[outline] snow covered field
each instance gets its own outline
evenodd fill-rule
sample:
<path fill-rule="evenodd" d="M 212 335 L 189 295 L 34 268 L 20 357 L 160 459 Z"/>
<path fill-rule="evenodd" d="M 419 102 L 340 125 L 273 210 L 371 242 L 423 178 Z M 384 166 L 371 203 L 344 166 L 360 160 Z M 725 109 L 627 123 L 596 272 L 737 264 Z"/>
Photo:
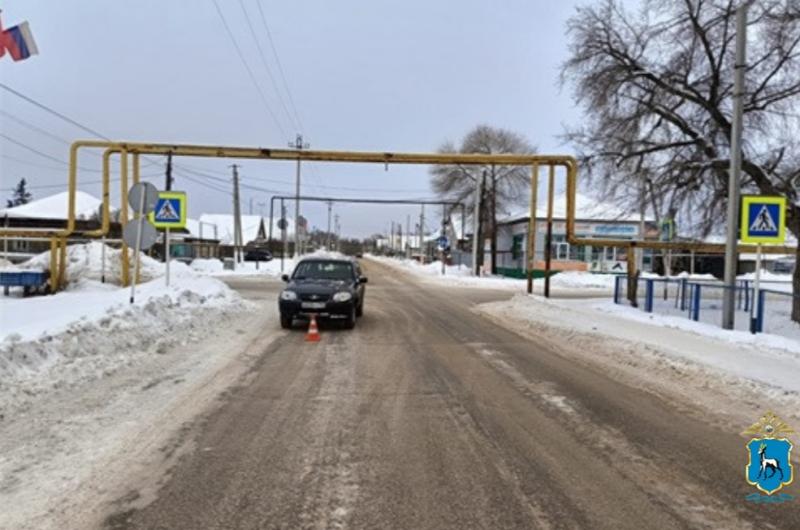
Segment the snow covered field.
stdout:
<path fill-rule="evenodd" d="M 115 476 L 132 472 L 113 458 L 118 454 L 139 455 L 131 459 L 143 467 L 162 464 L 162 458 L 178 458 L 179 452 L 169 445 L 183 425 L 247 370 L 249 344 L 258 347 L 274 339 L 274 333 L 264 332 L 276 319 L 274 303 L 262 307 L 246 301 L 219 280 L 199 274 L 183 264 L 172 262 L 170 288 L 165 285 L 163 264 L 143 257 L 142 283 L 136 289 L 136 304 L 129 304 L 130 290 L 112 283 L 119 277 L 120 252 L 106 248 L 106 283 L 100 283 L 100 243 L 72 246 L 68 248 L 67 289 L 55 295 L 23 298 L 16 292 L 0 298 L 0 485 L 0 528 L 63 528 L 60 516 L 73 515 L 77 506 L 87 517 L 127 491 L 114 490 Z M 40 268 L 47 263 L 47 256 L 41 256 L 19 266 L 23 268 Z"/>

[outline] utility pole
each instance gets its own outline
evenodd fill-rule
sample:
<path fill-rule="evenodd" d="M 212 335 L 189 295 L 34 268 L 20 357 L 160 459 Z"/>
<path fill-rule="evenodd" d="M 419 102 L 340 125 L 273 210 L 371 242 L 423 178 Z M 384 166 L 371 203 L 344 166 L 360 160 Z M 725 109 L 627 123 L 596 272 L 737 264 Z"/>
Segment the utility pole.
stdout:
<path fill-rule="evenodd" d="M 425 204 L 421 205 L 420 222 L 420 240 L 419 238 L 420 253 L 423 257 L 423 261 L 427 253 L 425 252 L 424 247 L 424 236 L 425 232 L 424 227 L 425 227 L 424 216 L 424 205 Z"/>
<path fill-rule="evenodd" d="M 410 223 L 410 215 L 407 215 L 406 232 L 406 241 L 405 248 L 406 258 L 410 260 L 411 254 L 411 243 L 410 238 L 411 234 Z"/>
<path fill-rule="evenodd" d="M 281 198 L 280 200 L 281 216 L 282 221 L 281 225 L 282 250 L 281 257 L 281 273 L 285 272 L 284 271 L 284 262 L 285 258 L 288 253 L 287 227 L 286 214 L 286 209 L 284 203 L 284 199 Z"/>
<path fill-rule="evenodd" d="M 332 205 L 332 201 L 328 201 L 328 208 L 327 231 L 327 238 L 326 249 L 331 251 L 331 244 L 332 240 L 331 235 L 331 223 Z"/>
<path fill-rule="evenodd" d="M 745 2 L 736 9 L 736 51 L 734 69 L 733 108 L 731 139 L 731 160 L 729 176 L 727 215 L 727 233 L 725 253 L 725 259 L 723 301 L 722 327 L 729 330 L 734 329 L 735 321 L 735 300 L 736 296 L 735 287 L 738 260 L 737 247 L 737 235 L 740 186 L 744 77 L 746 68 L 746 34 L 747 12 L 750 2 Z"/>
<path fill-rule="evenodd" d="M 233 243 L 234 257 L 234 267 L 235 269 L 236 263 L 240 261 L 242 244 L 241 223 L 240 198 L 239 189 L 238 164 L 232 164 L 233 176 L 233 203 L 234 225 L 234 239 Z"/>
<path fill-rule="evenodd" d="M 334 216 L 335 220 L 336 244 L 336 251 L 340 251 L 341 247 L 340 242 L 340 230 L 339 215 L 337 214 Z"/>
<path fill-rule="evenodd" d="M 480 273 L 479 266 L 479 252 L 482 252 L 482 248 L 479 249 L 480 242 L 480 235 L 481 227 L 480 218 L 482 197 L 485 184 L 486 172 L 484 169 L 478 182 L 476 182 L 476 187 L 474 207 L 473 232 L 473 274 L 478 277 Z"/>
<path fill-rule="evenodd" d="M 296 167 L 296 184 L 295 189 L 296 193 L 295 200 L 295 235 L 294 239 L 295 245 L 295 254 L 299 256 L 300 250 L 300 242 L 299 225 L 298 223 L 300 215 L 300 201 L 301 179 L 301 161 L 298 156 Z M 302 134 L 298 133 L 294 142 L 288 143 L 289 147 L 297 149 L 298 151 L 309 148 L 310 144 L 304 142 Z"/>
<path fill-rule="evenodd" d="M 254 198 L 250 197 L 249 202 L 249 215 L 253 215 L 253 199 Z"/>
<path fill-rule="evenodd" d="M 171 191 L 173 178 L 172 175 L 172 154 L 170 151 L 167 156 L 167 163 L 165 177 L 165 191 Z"/>

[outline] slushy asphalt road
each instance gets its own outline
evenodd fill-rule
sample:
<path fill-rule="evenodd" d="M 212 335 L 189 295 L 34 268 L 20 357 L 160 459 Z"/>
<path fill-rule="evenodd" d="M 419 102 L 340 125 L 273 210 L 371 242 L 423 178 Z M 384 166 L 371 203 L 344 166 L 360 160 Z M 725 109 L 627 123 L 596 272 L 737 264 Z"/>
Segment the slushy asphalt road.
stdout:
<path fill-rule="evenodd" d="M 247 381 L 227 394 L 222 405 L 192 426 L 193 450 L 176 465 L 154 502 L 140 509 L 121 508 L 106 521 L 109 528 L 142 529 L 310 529 L 339 528 L 369 529 L 578 528 L 594 529 L 745 528 L 800 528 L 800 504 L 767 506 L 745 502 L 745 496 L 754 490 L 744 482 L 745 440 L 648 393 L 618 383 L 596 367 L 565 356 L 554 343 L 527 340 L 471 312 L 472 304 L 510 297 L 508 292 L 422 285 L 415 278 L 371 261 L 364 264 L 369 278 L 365 314 L 353 332 L 323 327 L 322 343 L 305 343 L 302 329 L 287 333 L 266 348 Z M 232 281 L 247 296 L 275 301 L 280 284 Z"/>

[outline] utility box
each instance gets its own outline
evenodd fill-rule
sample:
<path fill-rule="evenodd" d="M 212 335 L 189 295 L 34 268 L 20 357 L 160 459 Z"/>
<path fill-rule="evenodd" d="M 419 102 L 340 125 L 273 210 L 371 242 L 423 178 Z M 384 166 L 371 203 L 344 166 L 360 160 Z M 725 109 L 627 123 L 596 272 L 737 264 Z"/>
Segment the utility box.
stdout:
<path fill-rule="evenodd" d="M 226 270 L 234 270 L 235 268 L 234 263 L 234 259 L 231 257 L 227 257 L 223 259 L 223 269 Z"/>

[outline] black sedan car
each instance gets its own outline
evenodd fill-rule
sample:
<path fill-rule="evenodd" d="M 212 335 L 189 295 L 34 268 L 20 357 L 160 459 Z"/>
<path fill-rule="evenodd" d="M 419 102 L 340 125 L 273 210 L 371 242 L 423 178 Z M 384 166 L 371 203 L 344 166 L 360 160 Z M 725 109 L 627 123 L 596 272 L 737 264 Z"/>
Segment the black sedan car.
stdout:
<path fill-rule="evenodd" d="M 260 261 L 267 262 L 273 259 L 272 254 L 268 250 L 264 249 L 253 248 L 253 249 L 246 250 L 244 258 L 245 261 Z"/>
<path fill-rule="evenodd" d="M 297 264 L 291 277 L 284 275 L 283 280 L 289 283 L 280 295 L 279 302 L 281 324 L 282 328 L 290 328 L 295 318 L 308 318 L 313 312 L 317 317 L 343 320 L 346 327 L 351 330 L 355 325 L 357 317 L 363 314 L 366 278 L 362 275 L 359 264 L 353 260 L 345 258 L 332 258 L 310 257 L 302 260 Z"/>

